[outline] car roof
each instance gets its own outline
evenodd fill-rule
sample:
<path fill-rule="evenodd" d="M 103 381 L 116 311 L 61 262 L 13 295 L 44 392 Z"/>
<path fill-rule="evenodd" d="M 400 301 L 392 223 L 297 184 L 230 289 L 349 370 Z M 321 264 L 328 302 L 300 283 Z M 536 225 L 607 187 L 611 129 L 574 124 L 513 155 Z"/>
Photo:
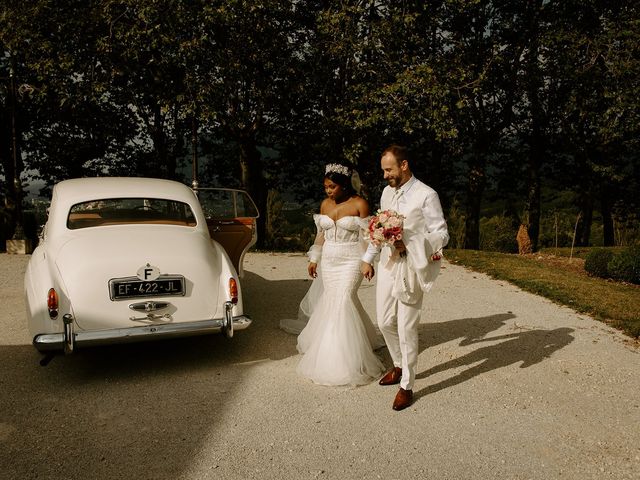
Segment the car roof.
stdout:
<path fill-rule="evenodd" d="M 67 217 L 72 206 L 79 203 L 103 199 L 124 198 L 154 198 L 178 201 L 189 204 L 197 220 L 196 230 L 207 231 L 206 221 L 199 202 L 194 192 L 188 186 L 176 181 L 160 179 L 137 177 L 90 177 L 65 180 L 56 184 L 53 189 L 47 224 L 48 235 L 56 237 L 67 232 Z"/>
<path fill-rule="evenodd" d="M 135 177 L 91 177 L 89 178 L 79 178 L 62 181 L 55 185 L 53 195 L 57 201 L 66 204 L 74 204 L 79 202 L 111 198 L 124 198 L 153 197 L 177 200 L 188 203 L 193 202 L 195 197 L 193 192 L 188 186 L 176 181 L 162 179 Z"/>

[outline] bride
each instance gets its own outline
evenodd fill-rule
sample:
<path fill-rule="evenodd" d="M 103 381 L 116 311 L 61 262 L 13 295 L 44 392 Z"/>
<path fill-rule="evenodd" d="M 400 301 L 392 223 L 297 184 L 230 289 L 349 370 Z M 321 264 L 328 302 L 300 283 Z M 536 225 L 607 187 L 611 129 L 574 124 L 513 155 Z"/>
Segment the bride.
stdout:
<path fill-rule="evenodd" d="M 384 373 L 384 366 L 373 350 L 372 345 L 379 346 L 376 332 L 357 295 L 357 291 L 363 278 L 360 269 L 361 256 L 367 244 L 363 241 L 363 232 L 367 232 L 368 203 L 356 194 L 351 185 L 351 170 L 345 165 L 333 163 L 326 166 L 324 181 L 324 187 L 327 197 L 321 204 L 319 215 L 314 215 L 317 232 L 314 244 L 309 251 L 308 273 L 315 279 L 309 293 L 301 305 L 301 309 L 311 310 L 309 320 L 298 337 L 297 349 L 303 355 L 297 368 L 298 373 L 318 384 L 327 385 L 363 385 Z M 317 295 L 316 301 L 308 299 L 310 295 Z M 319 280 L 323 281 L 319 293 Z"/>

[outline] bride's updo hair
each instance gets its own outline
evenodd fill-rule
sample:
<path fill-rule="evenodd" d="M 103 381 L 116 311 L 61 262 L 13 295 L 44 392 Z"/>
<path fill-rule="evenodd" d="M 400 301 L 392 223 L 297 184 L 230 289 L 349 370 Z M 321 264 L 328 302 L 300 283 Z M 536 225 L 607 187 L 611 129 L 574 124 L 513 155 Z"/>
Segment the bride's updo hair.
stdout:
<path fill-rule="evenodd" d="M 339 163 L 326 164 L 324 178 L 328 179 L 340 186 L 345 194 L 350 196 L 355 194 L 356 192 L 352 184 L 352 170 L 349 166 Z"/>

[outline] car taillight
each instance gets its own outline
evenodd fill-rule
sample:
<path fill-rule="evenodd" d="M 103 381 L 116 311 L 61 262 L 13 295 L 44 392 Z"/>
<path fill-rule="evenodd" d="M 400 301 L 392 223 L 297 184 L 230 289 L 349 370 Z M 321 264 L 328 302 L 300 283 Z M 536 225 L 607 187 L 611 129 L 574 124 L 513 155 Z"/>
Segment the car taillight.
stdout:
<path fill-rule="evenodd" d="M 231 301 L 233 304 L 237 304 L 238 300 L 238 287 L 235 278 L 230 278 L 229 281 L 229 293 Z"/>
<path fill-rule="evenodd" d="M 59 302 L 57 293 L 53 287 L 48 291 L 47 300 L 47 305 L 50 318 L 53 319 L 57 318 L 58 314 Z"/>

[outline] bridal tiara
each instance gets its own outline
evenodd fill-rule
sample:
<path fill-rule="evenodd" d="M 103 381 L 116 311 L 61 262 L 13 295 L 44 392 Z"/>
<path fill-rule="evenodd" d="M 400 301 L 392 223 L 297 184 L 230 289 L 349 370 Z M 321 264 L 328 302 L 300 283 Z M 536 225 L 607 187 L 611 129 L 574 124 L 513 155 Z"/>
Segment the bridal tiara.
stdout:
<path fill-rule="evenodd" d="M 332 164 L 327 164 L 325 170 L 325 174 L 333 172 L 334 173 L 342 174 L 343 175 L 348 176 L 352 175 L 350 169 L 346 166 L 334 163 L 330 163 Z"/>

